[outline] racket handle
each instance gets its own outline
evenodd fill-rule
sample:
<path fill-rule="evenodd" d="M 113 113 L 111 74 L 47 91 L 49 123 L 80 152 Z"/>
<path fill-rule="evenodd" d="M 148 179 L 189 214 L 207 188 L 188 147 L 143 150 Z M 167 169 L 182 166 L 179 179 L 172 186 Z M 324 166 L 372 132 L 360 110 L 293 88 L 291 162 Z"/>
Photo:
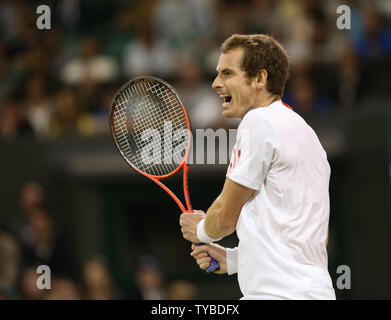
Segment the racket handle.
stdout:
<path fill-rule="evenodd" d="M 220 266 L 218 262 L 212 257 L 208 255 L 211 259 L 209 267 L 206 270 L 206 272 L 209 273 L 213 272 L 221 268 L 220 267 Z M 198 243 L 200 244 L 195 244 L 198 246 L 204 245 L 204 243 Z"/>

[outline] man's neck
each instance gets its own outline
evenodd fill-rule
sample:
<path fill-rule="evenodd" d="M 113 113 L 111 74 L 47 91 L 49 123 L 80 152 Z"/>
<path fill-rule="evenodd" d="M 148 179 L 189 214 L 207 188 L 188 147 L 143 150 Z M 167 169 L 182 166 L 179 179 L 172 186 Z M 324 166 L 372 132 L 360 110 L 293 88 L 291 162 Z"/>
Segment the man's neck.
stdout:
<path fill-rule="evenodd" d="M 255 106 L 250 108 L 246 113 L 247 114 L 250 111 L 254 109 L 256 109 L 270 106 L 273 103 L 277 101 L 281 101 L 281 99 L 279 96 L 275 95 L 272 95 L 257 104 L 255 104 Z M 245 115 L 245 114 L 244 114 L 243 117 L 241 117 L 242 120 Z"/>
<path fill-rule="evenodd" d="M 281 99 L 278 95 L 272 94 L 269 93 L 269 94 L 261 96 L 258 103 L 251 109 L 253 109 L 262 107 L 266 107 L 270 105 L 274 102 L 281 100 Z"/>

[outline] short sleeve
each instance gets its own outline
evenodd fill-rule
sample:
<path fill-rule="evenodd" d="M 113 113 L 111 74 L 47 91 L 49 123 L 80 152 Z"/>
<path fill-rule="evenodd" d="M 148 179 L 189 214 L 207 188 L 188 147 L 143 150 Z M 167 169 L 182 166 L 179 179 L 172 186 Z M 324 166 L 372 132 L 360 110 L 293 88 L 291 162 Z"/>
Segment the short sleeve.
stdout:
<path fill-rule="evenodd" d="M 245 115 L 238 129 L 236 143 L 232 151 L 230 163 L 227 172 L 226 177 L 239 184 L 254 190 L 260 189 L 269 170 L 273 160 L 277 156 L 279 143 L 275 131 L 269 121 L 262 116 L 252 110 Z"/>

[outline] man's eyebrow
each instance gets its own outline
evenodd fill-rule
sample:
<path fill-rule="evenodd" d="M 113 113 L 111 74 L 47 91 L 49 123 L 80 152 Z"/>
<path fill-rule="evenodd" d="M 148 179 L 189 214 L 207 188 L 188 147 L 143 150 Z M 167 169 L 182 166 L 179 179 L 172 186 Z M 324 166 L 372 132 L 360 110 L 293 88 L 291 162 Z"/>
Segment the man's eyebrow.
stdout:
<path fill-rule="evenodd" d="M 219 73 L 223 73 L 229 71 L 229 72 L 233 72 L 233 70 L 228 68 L 225 68 L 219 71 L 218 69 L 215 70 Z"/>

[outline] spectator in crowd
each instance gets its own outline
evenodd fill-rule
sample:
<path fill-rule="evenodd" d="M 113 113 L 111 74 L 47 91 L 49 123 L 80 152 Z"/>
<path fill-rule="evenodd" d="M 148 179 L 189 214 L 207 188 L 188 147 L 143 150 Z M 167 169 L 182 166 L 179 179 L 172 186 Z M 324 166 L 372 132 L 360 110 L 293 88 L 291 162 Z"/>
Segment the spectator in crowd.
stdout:
<path fill-rule="evenodd" d="M 55 84 L 53 85 L 58 85 L 60 81 L 60 76 L 59 72 L 69 57 L 67 56 L 70 54 L 65 46 L 66 42 L 66 34 L 63 30 L 53 26 L 53 28 L 45 31 L 43 35 L 42 42 L 40 46 L 44 51 L 46 55 L 46 62 L 48 66 L 47 69 L 48 73 L 47 77 Z"/>
<path fill-rule="evenodd" d="M 47 290 L 47 294 L 42 298 L 45 300 L 79 300 L 83 298 L 80 293 L 80 289 L 76 282 L 69 278 L 61 277 L 53 277 L 50 290 Z"/>
<path fill-rule="evenodd" d="M 46 207 L 46 203 L 43 188 L 37 182 L 27 182 L 21 187 L 20 197 L 21 221 L 15 221 L 16 225 L 12 227 L 16 230 L 21 249 L 21 267 L 44 264 L 49 266 L 55 274 L 64 275 L 72 275 L 73 271 L 73 260 L 68 251 L 69 249 L 66 244 L 61 229 L 57 229 L 51 212 Z"/>
<path fill-rule="evenodd" d="M 193 300 L 197 299 L 197 290 L 196 288 L 191 282 L 182 280 L 175 280 L 168 284 L 167 289 L 167 299 L 170 300 Z"/>
<path fill-rule="evenodd" d="M 83 265 L 82 276 L 83 274 L 84 298 L 90 300 L 111 300 L 120 298 L 118 291 L 115 286 L 107 265 L 103 258 L 98 256 L 95 256 L 85 261 Z"/>
<path fill-rule="evenodd" d="M 94 128 L 94 134 L 109 134 L 109 128 L 107 124 L 107 115 L 108 115 L 112 100 L 118 88 L 113 85 L 109 85 L 101 88 L 101 100 L 98 105 L 93 114 L 94 120 L 93 118 Z"/>
<path fill-rule="evenodd" d="M 20 203 L 20 207 L 22 214 L 28 217 L 33 210 L 43 206 L 45 202 L 45 197 L 44 192 L 42 186 L 38 183 L 34 181 L 28 181 L 21 186 L 20 193 L 20 197 L 19 199 Z"/>
<path fill-rule="evenodd" d="M 0 227 L 0 295 L 2 294 L 4 299 L 14 299 L 18 298 L 17 283 L 16 283 L 19 271 L 20 257 L 20 251 L 19 244 L 15 238 L 11 234 Z"/>
<path fill-rule="evenodd" d="M 133 296 L 132 293 L 129 297 L 130 299 L 153 300 L 161 300 L 166 299 L 166 293 L 164 289 L 164 277 L 158 262 L 151 256 L 147 255 L 143 255 L 139 257 L 138 262 L 136 273 L 136 279 L 137 291 Z"/>
<path fill-rule="evenodd" d="M 20 274 L 19 285 L 20 298 L 24 300 L 43 300 L 46 295 L 48 290 L 43 289 L 39 289 L 37 285 L 37 281 L 40 274 L 37 273 L 37 265 L 30 265 L 32 266 L 27 266 L 22 269 Z"/>
<path fill-rule="evenodd" d="M 80 42 L 80 54 L 65 64 L 61 72 L 61 78 L 66 85 L 79 85 L 88 79 L 98 83 L 107 83 L 115 80 L 119 72 L 118 63 L 111 57 L 100 53 L 98 41 L 94 36 L 87 36 Z"/>
<path fill-rule="evenodd" d="M 300 67 L 297 72 L 293 71 L 294 75 L 288 84 L 287 91 L 285 95 L 283 100 L 294 108 L 294 110 L 298 113 L 305 119 L 321 114 L 325 114 L 329 112 L 331 106 L 329 101 L 324 97 L 318 93 L 316 88 L 313 82 L 308 75 L 305 66 L 303 70 L 301 66 Z"/>
<path fill-rule="evenodd" d="M 318 5 L 309 10 L 308 17 L 310 24 L 309 44 L 307 62 L 310 61 L 313 63 L 333 63 L 340 54 L 343 44 L 347 42 L 347 38 L 335 28 L 330 28 L 326 14 L 321 6 L 321 2 L 312 2 Z"/>
<path fill-rule="evenodd" d="M 81 115 L 81 107 L 75 91 L 74 89 L 67 87 L 59 90 L 56 94 L 54 101 L 54 109 L 53 116 L 52 120 L 51 133 L 53 137 L 75 136 L 79 133 L 78 123 L 80 119 Z"/>
<path fill-rule="evenodd" d="M 188 52 L 192 52 L 197 49 L 198 41 L 209 34 L 213 28 L 213 18 L 212 1 L 206 0 L 195 1 L 189 0 L 162 0 L 157 2 L 152 19 L 158 38 L 169 42 L 171 47 L 176 48 L 180 48 Z"/>
<path fill-rule="evenodd" d="M 339 104 L 342 108 L 351 110 L 354 106 L 357 101 L 361 79 L 360 74 L 358 57 L 354 50 L 349 44 L 343 47 L 337 61 L 338 79 L 338 100 Z"/>
<path fill-rule="evenodd" d="M 36 137 L 42 139 L 48 138 L 50 134 L 50 130 L 51 120 L 53 109 L 52 103 L 47 94 L 46 82 L 42 76 L 37 75 L 30 77 L 26 84 L 26 89 L 27 97 L 25 105 L 27 118 L 34 131 Z"/>
<path fill-rule="evenodd" d="M 236 0 L 231 5 L 230 1 L 217 1 L 214 5 L 213 11 L 215 14 L 215 23 L 203 40 L 199 49 L 193 51 L 203 62 L 205 70 L 208 72 L 210 79 L 214 79 L 216 72 L 216 61 L 218 61 L 220 54 L 220 48 L 218 44 L 223 42 L 226 38 L 235 33 L 246 33 L 246 26 L 244 25 L 245 17 L 245 12 L 252 11 L 245 6 L 239 6 Z"/>
<path fill-rule="evenodd" d="M 8 58 L 6 54 L 6 51 L 5 44 L 2 42 L 0 37 L 0 81 L 2 85 L 1 84 L 0 91 L 0 101 L 4 100 L 8 95 L 10 95 L 12 90 L 15 85 L 11 76 L 11 67 L 8 62 Z"/>
<path fill-rule="evenodd" d="M 391 54 L 391 31 L 386 28 L 383 22 L 383 17 L 380 13 L 375 6 L 369 5 L 364 5 L 362 15 L 363 23 L 363 29 L 354 43 L 355 48 L 357 52 L 360 57 L 371 58 L 377 58 L 382 56 Z"/>
<path fill-rule="evenodd" d="M 80 20 L 82 19 L 81 14 L 81 0 L 58 0 L 56 4 L 56 12 L 59 22 L 64 29 L 70 32 L 77 32 L 77 29 L 80 25 Z"/>
<path fill-rule="evenodd" d="M 52 265 L 53 250 L 55 245 L 55 238 L 53 221 L 49 211 L 42 207 L 32 209 L 29 214 L 27 223 L 21 231 L 22 257 L 24 266 L 36 263 Z"/>
<path fill-rule="evenodd" d="M 131 40 L 124 49 L 123 54 L 123 58 L 124 73 L 127 77 L 131 78 L 142 75 L 153 75 L 165 78 L 172 77 L 174 71 L 175 61 L 175 52 L 170 47 L 167 41 L 163 38 L 156 38 L 151 24 L 147 24 L 144 28 L 139 31 L 139 37 Z"/>
<path fill-rule="evenodd" d="M 21 107 L 20 102 L 13 98 L 8 98 L 0 108 L 0 140 L 7 141 L 11 142 L 19 139 L 23 137 L 30 136 L 32 132 L 32 129 L 25 116 L 23 112 Z"/>
<path fill-rule="evenodd" d="M 308 2 L 304 1 L 285 0 L 281 1 L 278 1 L 273 13 L 279 17 L 278 22 L 279 26 L 275 28 L 281 36 L 281 41 L 284 45 L 290 58 L 290 63 L 293 67 L 296 64 L 300 64 L 308 60 L 311 56 L 310 50 L 311 44 L 310 45 L 311 31 L 311 22 L 307 12 L 307 8 Z"/>

